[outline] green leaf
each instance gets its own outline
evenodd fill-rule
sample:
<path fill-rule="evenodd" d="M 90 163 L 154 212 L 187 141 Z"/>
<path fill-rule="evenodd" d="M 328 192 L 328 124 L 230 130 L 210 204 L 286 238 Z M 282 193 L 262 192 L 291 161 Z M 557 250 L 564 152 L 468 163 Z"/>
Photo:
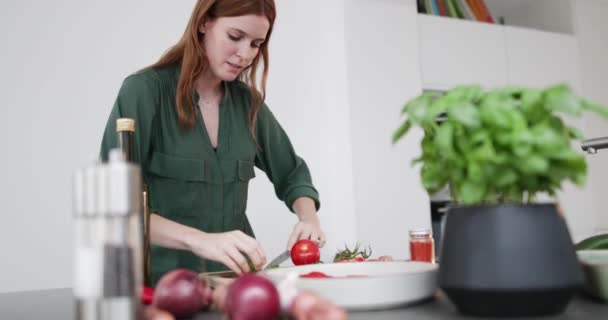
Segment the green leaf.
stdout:
<path fill-rule="evenodd" d="M 468 150 L 469 158 L 480 161 L 492 161 L 496 156 L 492 142 L 486 131 L 481 130 L 475 132 L 470 138 L 471 148 Z"/>
<path fill-rule="evenodd" d="M 445 96 L 458 101 L 475 101 L 479 99 L 483 94 L 483 90 L 481 86 L 475 85 L 471 85 L 469 86 L 458 86 L 446 93 Z"/>
<path fill-rule="evenodd" d="M 565 85 L 560 85 L 553 87 L 546 90 L 544 99 L 546 108 L 550 110 L 558 111 L 575 116 L 579 116 L 581 114 L 582 106 L 580 101 L 569 88 Z"/>
<path fill-rule="evenodd" d="M 570 138 L 578 140 L 583 140 L 584 138 L 583 132 L 578 129 L 579 128 L 571 127 L 567 127 L 568 133 Z"/>
<path fill-rule="evenodd" d="M 511 141 L 513 152 L 516 155 L 521 158 L 523 158 L 530 154 L 535 141 L 535 138 L 529 130 L 525 129 L 520 129 L 520 130 L 513 132 L 511 136 Z"/>
<path fill-rule="evenodd" d="M 520 108 L 522 112 L 526 117 L 530 123 L 535 123 L 543 119 L 547 115 L 547 111 L 543 107 L 542 91 L 531 89 L 530 90 L 526 90 L 522 93 L 521 102 L 521 106 Z"/>
<path fill-rule="evenodd" d="M 459 201 L 464 204 L 473 204 L 478 203 L 484 198 L 485 192 L 485 185 L 480 183 L 476 183 L 469 181 L 464 181 L 460 186 L 458 190 Z"/>
<path fill-rule="evenodd" d="M 583 99 L 582 102 L 582 108 L 588 111 L 594 112 L 595 113 L 605 118 L 608 118 L 608 107 L 597 104 L 587 100 Z"/>
<path fill-rule="evenodd" d="M 495 94 L 493 95 L 490 94 L 483 98 L 480 108 L 480 117 L 484 124 L 486 124 L 489 128 L 494 130 L 499 129 L 508 129 L 512 127 L 511 118 L 508 116 L 509 110 L 514 108 L 511 101 L 506 100 L 502 97 Z"/>
<path fill-rule="evenodd" d="M 435 144 L 437 147 L 438 151 L 446 156 L 450 156 L 454 153 L 453 144 L 453 126 L 449 121 L 440 125 L 437 131 L 437 135 L 435 137 Z"/>
<path fill-rule="evenodd" d="M 481 183 L 485 180 L 485 176 L 482 167 L 480 163 L 472 161 L 468 163 L 468 170 L 467 168 L 468 173 L 467 175 L 468 179 L 469 179 L 474 182 Z"/>
<path fill-rule="evenodd" d="M 421 142 L 421 148 L 423 153 L 423 157 L 429 156 L 431 157 L 435 157 L 439 155 L 436 144 L 435 145 L 433 135 L 429 134 L 425 135 Z"/>
<path fill-rule="evenodd" d="M 541 150 L 543 154 L 548 154 L 556 151 L 568 145 L 569 141 L 568 142 L 567 137 L 562 134 L 562 132 L 556 130 L 545 123 L 540 123 L 531 129 L 533 136 L 531 137 L 533 142 L 539 150 Z"/>
<path fill-rule="evenodd" d="M 425 126 L 430 126 L 436 123 L 438 117 L 442 114 L 447 112 L 450 103 L 448 99 L 444 96 L 434 102 L 429 106 L 423 122 Z"/>
<path fill-rule="evenodd" d="M 392 139 L 392 143 L 394 144 L 402 138 L 409 130 L 412 126 L 411 122 L 408 120 L 407 120 L 403 122 L 403 123 L 400 127 L 393 135 Z"/>
<path fill-rule="evenodd" d="M 525 174 L 531 175 L 536 174 L 543 174 L 548 172 L 549 168 L 549 163 L 547 159 L 537 154 L 529 154 L 527 156 L 516 164 L 521 171 Z"/>
<path fill-rule="evenodd" d="M 459 102 L 452 104 L 448 107 L 448 118 L 467 127 L 471 127 L 474 128 L 480 126 L 481 122 L 479 112 L 475 106 L 467 101 Z"/>
<path fill-rule="evenodd" d="M 501 188 L 505 187 L 516 182 L 518 178 L 516 171 L 510 168 L 503 168 L 499 170 L 498 170 L 496 174 L 492 180 L 493 185 L 494 185 Z"/>
<path fill-rule="evenodd" d="M 417 97 L 413 98 L 404 105 L 401 111 L 401 115 L 408 113 L 411 117 L 412 110 L 422 109 L 426 109 L 432 102 L 442 96 L 442 94 L 438 92 L 425 92 Z"/>
<path fill-rule="evenodd" d="M 427 108 L 430 102 L 428 98 L 424 97 L 420 97 L 422 98 L 417 99 L 406 105 L 406 112 L 410 121 L 414 124 L 421 125 L 425 117 Z"/>
<path fill-rule="evenodd" d="M 421 176 L 423 185 L 429 192 L 433 193 L 438 191 L 442 189 L 446 183 L 447 177 L 445 176 L 446 170 L 438 164 L 434 163 L 425 163 L 422 168 L 421 172 Z"/>
<path fill-rule="evenodd" d="M 586 181 L 586 176 L 587 178 L 586 172 L 579 172 L 574 176 L 572 180 L 576 185 L 581 186 L 585 185 Z"/>

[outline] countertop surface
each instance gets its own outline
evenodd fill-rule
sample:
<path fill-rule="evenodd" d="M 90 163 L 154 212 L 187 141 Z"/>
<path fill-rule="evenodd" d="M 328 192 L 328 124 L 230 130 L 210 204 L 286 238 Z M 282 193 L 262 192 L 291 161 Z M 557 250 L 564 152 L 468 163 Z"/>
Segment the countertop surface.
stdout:
<path fill-rule="evenodd" d="M 71 289 L 47 290 L 0 294 L 0 319 L 21 320 L 53 320 L 57 319 L 66 320 L 74 320 L 72 294 Z M 434 299 L 418 304 L 396 309 L 376 311 L 362 311 L 349 313 L 349 319 L 381 319 L 385 320 L 398 319 L 414 319 L 419 320 L 434 319 L 481 319 L 479 318 L 471 318 L 459 315 L 456 310 L 443 294 L 438 293 Z M 541 318 L 547 320 L 586 319 L 584 320 L 608 319 L 608 304 L 595 301 L 583 295 L 579 295 L 573 300 L 564 313 L 558 316 Z M 214 319 L 225 319 L 221 313 L 205 312 L 196 316 L 191 320 Z"/>

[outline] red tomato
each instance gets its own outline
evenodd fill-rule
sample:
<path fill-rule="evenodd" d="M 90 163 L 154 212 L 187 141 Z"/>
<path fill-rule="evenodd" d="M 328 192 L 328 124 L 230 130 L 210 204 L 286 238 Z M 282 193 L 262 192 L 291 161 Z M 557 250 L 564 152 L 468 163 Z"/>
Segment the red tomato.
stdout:
<path fill-rule="evenodd" d="M 293 246 L 291 250 L 291 258 L 294 265 L 301 265 L 312 264 L 317 263 L 320 259 L 320 252 L 318 247 L 316 243 L 310 240 L 298 240 Z"/>
<path fill-rule="evenodd" d="M 301 278 L 331 278 L 328 275 L 321 272 L 315 271 L 313 271 L 308 273 L 300 275 Z"/>

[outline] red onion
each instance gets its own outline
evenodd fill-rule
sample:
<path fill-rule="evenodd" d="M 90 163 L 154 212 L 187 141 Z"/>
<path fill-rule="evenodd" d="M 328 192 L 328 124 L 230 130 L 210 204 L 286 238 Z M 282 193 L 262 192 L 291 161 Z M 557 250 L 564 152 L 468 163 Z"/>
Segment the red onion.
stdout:
<path fill-rule="evenodd" d="M 157 308 L 167 311 L 177 318 L 190 317 L 210 304 L 212 292 L 205 281 L 199 278 L 197 273 L 186 269 L 176 269 L 165 274 L 159 281 L 155 291 L 154 304 Z"/>
<path fill-rule="evenodd" d="M 229 318 L 233 320 L 274 320 L 280 314 L 280 305 L 279 294 L 273 283 L 269 280 L 263 277 L 253 274 L 245 274 L 238 278 L 229 285 L 226 300 L 226 308 Z"/>

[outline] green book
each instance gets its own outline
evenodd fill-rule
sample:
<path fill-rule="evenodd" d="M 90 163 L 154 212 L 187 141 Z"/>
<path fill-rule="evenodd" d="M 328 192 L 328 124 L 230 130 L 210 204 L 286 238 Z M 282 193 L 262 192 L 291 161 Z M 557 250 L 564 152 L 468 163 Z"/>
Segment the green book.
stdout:
<path fill-rule="evenodd" d="M 464 14 L 463 9 L 460 5 L 460 1 L 458 0 L 448 0 L 452 2 L 456 12 L 457 16 L 461 19 L 465 19 L 465 15 Z"/>
<path fill-rule="evenodd" d="M 445 0 L 446 3 L 448 14 L 451 17 L 458 18 L 458 17 L 454 4 L 453 0 Z"/>
<path fill-rule="evenodd" d="M 426 13 L 430 15 L 434 15 L 434 13 L 432 7 L 431 0 L 425 0 Z"/>

